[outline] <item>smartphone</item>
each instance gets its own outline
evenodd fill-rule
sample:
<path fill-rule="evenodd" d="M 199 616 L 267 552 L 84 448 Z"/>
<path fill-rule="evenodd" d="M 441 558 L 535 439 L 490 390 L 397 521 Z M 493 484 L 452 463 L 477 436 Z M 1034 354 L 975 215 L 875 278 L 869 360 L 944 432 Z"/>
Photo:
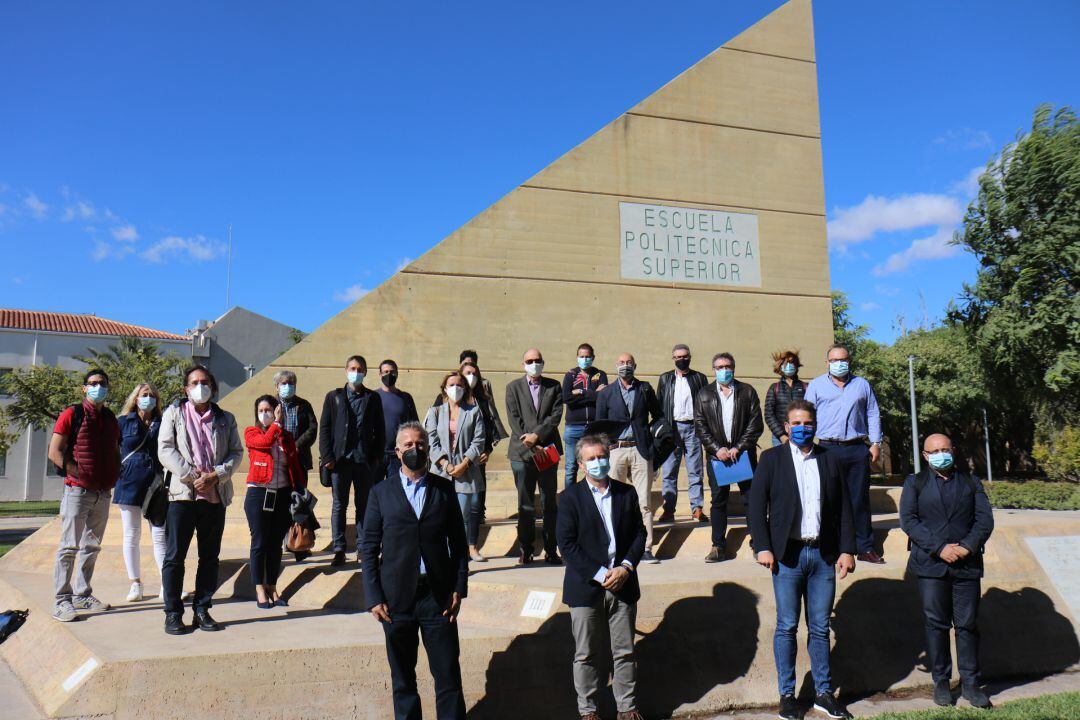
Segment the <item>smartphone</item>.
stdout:
<path fill-rule="evenodd" d="M 273 489 L 267 489 L 264 497 L 263 508 L 262 506 L 263 511 L 271 512 L 275 510 L 276 504 L 277 490 Z"/>

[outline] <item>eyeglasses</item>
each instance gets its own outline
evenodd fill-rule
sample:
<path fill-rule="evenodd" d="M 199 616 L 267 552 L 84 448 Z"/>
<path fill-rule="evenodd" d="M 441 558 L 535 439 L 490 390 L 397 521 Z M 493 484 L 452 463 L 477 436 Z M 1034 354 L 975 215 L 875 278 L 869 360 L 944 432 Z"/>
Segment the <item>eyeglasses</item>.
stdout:
<path fill-rule="evenodd" d="M 530 364 L 541 363 L 543 362 L 542 358 L 533 358 L 529 359 L 525 359 L 524 362 L 526 364 Z"/>
<path fill-rule="evenodd" d="M 85 384 L 90 387 L 95 387 L 99 386 L 104 387 L 108 387 L 108 381 L 99 381 L 91 380 Z"/>

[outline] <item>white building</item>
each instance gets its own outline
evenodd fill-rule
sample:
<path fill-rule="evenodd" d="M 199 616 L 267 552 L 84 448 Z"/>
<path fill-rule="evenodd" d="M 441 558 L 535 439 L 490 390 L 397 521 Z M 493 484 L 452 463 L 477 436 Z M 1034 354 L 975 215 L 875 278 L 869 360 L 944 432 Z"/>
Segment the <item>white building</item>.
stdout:
<path fill-rule="evenodd" d="M 171 352 L 186 358 L 191 358 L 192 341 L 189 337 L 106 319 L 91 315 L 0 309 L 0 375 L 16 368 L 37 365 L 54 365 L 71 370 L 84 370 L 86 365 L 73 357 L 87 355 L 90 349 L 105 351 L 121 337 L 134 336 L 153 341 L 164 352 Z M 27 429 L 5 456 L 0 455 L 0 501 L 57 499 L 61 496 L 63 479 L 53 473 L 52 464 L 47 461 L 47 451 L 51 430 L 34 431 Z M 11 400 L 0 395 L 0 403 L 7 404 Z"/>

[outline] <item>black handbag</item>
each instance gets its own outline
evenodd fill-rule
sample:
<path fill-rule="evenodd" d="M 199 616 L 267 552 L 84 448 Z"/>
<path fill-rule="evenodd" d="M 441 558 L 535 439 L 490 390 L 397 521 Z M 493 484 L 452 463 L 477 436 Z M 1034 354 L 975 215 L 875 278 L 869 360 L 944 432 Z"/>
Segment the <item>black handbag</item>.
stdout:
<path fill-rule="evenodd" d="M 659 418 L 650 425 L 650 431 L 653 441 L 653 462 L 654 468 L 659 468 L 668 457 L 669 457 L 676 447 L 674 435 L 671 427 L 664 418 Z"/>
<path fill-rule="evenodd" d="M 319 477 L 320 483 L 323 487 L 328 488 L 332 487 L 332 479 L 331 470 L 324 465 L 320 463 L 319 472 Z"/>
<path fill-rule="evenodd" d="M 156 474 L 147 491 L 142 504 L 142 511 L 143 517 L 156 527 L 165 527 L 168 505 L 168 484 L 162 474 Z"/>

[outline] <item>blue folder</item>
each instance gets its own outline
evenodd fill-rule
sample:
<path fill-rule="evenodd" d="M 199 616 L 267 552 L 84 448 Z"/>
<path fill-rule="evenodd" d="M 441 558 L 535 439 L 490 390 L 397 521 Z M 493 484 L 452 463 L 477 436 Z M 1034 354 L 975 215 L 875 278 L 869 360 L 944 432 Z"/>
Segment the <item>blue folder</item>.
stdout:
<path fill-rule="evenodd" d="M 734 463 L 711 459 L 711 465 L 717 485 L 723 486 L 751 479 L 753 475 L 749 456 L 746 452 L 742 452 Z"/>

